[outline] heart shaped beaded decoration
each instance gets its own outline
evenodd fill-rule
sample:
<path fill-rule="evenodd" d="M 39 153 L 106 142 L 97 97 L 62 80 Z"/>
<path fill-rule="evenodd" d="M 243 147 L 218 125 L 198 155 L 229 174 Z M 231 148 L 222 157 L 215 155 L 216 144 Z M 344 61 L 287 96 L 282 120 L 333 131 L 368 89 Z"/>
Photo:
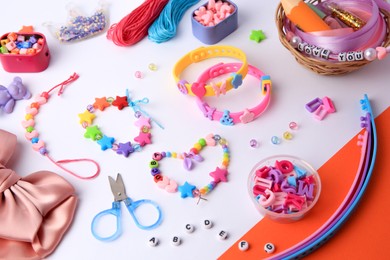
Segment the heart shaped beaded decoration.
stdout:
<path fill-rule="evenodd" d="M 151 169 L 151 173 L 157 186 L 171 193 L 180 192 L 181 198 L 191 197 L 200 199 L 205 199 L 202 197 L 211 192 L 221 182 L 227 182 L 227 177 L 228 173 L 227 169 L 230 161 L 230 155 L 227 140 L 218 135 L 209 134 L 204 138 L 199 139 L 190 150 L 188 153 L 164 152 L 155 152 L 152 157 L 152 161 L 150 161 L 149 165 Z M 209 146 L 215 146 L 218 144 L 221 146 L 223 151 L 223 158 L 221 166 L 217 166 L 215 170 L 209 173 L 212 178 L 211 182 L 201 188 L 198 188 L 185 180 L 184 184 L 180 185 L 175 181 L 162 173 L 159 168 L 159 164 L 163 158 L 175 158 L 183 160 L 184 169 L 191 170 L 193 166 L 193 161 L 202 162 L 204 158 L 199 154 L 204 147 Z"/>

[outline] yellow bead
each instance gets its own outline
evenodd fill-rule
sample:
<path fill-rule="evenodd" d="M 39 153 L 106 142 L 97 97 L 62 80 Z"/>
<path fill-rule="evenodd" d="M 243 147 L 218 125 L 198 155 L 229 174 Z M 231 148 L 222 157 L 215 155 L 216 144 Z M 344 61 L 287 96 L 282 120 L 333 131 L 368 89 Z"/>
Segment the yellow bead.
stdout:
<path fill-rule="evenodd" d="M 222 145 L 226 145 L 227 144 L 227 140 L 223 138 L 222 137 L 219 141 L 219 144 Z"/>
<path fill-rule="evenodd" d="M 25 117 L 26 120 L 29 120 L 34 118 L 32 114 L 26 114 Z"/>
<path fill-rule="evenodd" d="M 147 126 L 142 126 L 141 131 L 144 133 L 149 133 L 150 132 L 150 128 Z"/>
<path fill-rule="evenodd" d="M 290 132 L 287 131 L 283 133 L 283 135 L 284 139 L 289 140 L 290 140 L 294 137 L 293 136 Z"/>
<path fill-rule="evenodd" d="M 194 145 L 194 148 L 198 150 L 199 152 L 202 148 L 201 144 L 197 143 Z"/>
<path fill-rule="evenodd" d="M 157 71 L 157 69 L 158 69 L 156 64 L 152 63 L 151 62 L 148 66 L 148 68 L 152 71 Z"/>
<path fill-rule="evenodd" d="M 176 152 L 172 152 L 171 155 L 172 158 L 177 158 L 177 153 Z"/>

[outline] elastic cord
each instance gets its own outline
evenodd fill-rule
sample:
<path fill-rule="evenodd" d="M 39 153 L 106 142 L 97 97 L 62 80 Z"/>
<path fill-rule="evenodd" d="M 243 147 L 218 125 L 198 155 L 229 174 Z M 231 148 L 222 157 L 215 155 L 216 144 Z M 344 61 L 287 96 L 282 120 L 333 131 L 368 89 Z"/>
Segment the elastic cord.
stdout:
<path fill-rule="evenodd" d="M 92 179 L 98 176 L 100 172 L 100 168 L 99 164 L 95 161 L 91 159 L 86 158 L 74 159 L 67 159 L 56 161 L 47 154 L 45 154 L 46 157 L 57 166 L 63 170 L 80 179 L 89 180 L 87 179 Z M 84 177 L 69 170 L 60 164 L 72 163 L 76 163 L 74 162 L 89 162 L 93 163 L 96 167 L 96 171 L 93 175 Z"/>
<path fill-rule="evenodd" d="M 188 9 L 200 0 L 170 0 L 163 10 L 160 15 L 153 23 L 148 30 L 148 39 L 154 42 L 159 43 L 165 42 L 176 36 L 177 26 L 181 20 L 184 14 Z"/>
<path fill-rule="evenodd" d="M 107 39 L 112 40 L 116 45 L 121 46 L 128 46 L 133 45 L 138 42 L 142 40 L 148 33 L 148 28 L 160 14 L 163 9 L 168 2 L 168 0 L 146 0 L 144 3 L 135 9 L 118 23 L 112 24 L 107 33 Z"/>

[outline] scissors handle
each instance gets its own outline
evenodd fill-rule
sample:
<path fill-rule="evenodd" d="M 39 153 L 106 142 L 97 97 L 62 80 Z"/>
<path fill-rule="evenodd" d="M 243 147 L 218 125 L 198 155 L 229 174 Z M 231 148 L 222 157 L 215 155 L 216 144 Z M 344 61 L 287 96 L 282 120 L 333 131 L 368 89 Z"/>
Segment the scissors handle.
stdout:
<path fill-rule="evenodd" d="M 122 225 L 120 219 L 121 217 L 120 202 L 115 202 L 115 200 L 112 204 L 112 208 L 102 211 L 95 216 L 92 221 L 91 226 L 91 231 L 94 237 L 99 240 L 104 241 L 111 241 L 116 239 L 121 235 L 122 231 Z M 96 228 L 98 223 L 103 216 L 108 216 L 106 215 L 111 215 L 115 216 L 116 220 L 116 229 L 114 233 L 113 234 L 106 237 L 101 236 L 96 232 Z"/>
<path fill-rule="evenodd" d="M 132 201 L 129 197 L 124 202 L 129 212 L 133 218 L 138 228 L 145 230 L 149 230 L 155 228 L 161 223 L 162 219 L 162 212 L 158 204 L 151 200 L 145 199 L 140 200 L 136 201 Z M 146 204 L 150 204 L 151 205 L 157 210 L 158 216 L 157 220 L 152 224 L 150 225 L 144 225 L 140 223 L 136 215 L 135 214 L 136 209 L 141 206 Z"/>

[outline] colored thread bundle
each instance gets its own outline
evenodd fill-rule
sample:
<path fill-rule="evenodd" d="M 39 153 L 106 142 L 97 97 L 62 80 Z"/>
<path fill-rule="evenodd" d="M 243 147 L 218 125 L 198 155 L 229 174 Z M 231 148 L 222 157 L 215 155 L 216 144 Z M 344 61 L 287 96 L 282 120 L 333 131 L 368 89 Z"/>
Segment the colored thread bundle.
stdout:
<path fill-rule="evenodd" d="M 168 2 L 168 0 L 146 0 L 144 3 L 135 9 L 118 23 L 113 24 L 109 29 L 107 33 L 107 38 L 113 41 L 115 45 L 122 46 L 128 46 L 133 45 L 143 39 L 148 33 L 148 29 L 149 27 L 159 15 Z"/>
<path fill-rule="evenodd" d="M 148 36 L 149 40 L 157 43 L 161 43 L 169 40 L 175 36 L 177 32 L 177 25 L 181 20 L 185 12 L 192 6 L 200 0 L 170 0 L 160 15 L 148 29 Z"/>

